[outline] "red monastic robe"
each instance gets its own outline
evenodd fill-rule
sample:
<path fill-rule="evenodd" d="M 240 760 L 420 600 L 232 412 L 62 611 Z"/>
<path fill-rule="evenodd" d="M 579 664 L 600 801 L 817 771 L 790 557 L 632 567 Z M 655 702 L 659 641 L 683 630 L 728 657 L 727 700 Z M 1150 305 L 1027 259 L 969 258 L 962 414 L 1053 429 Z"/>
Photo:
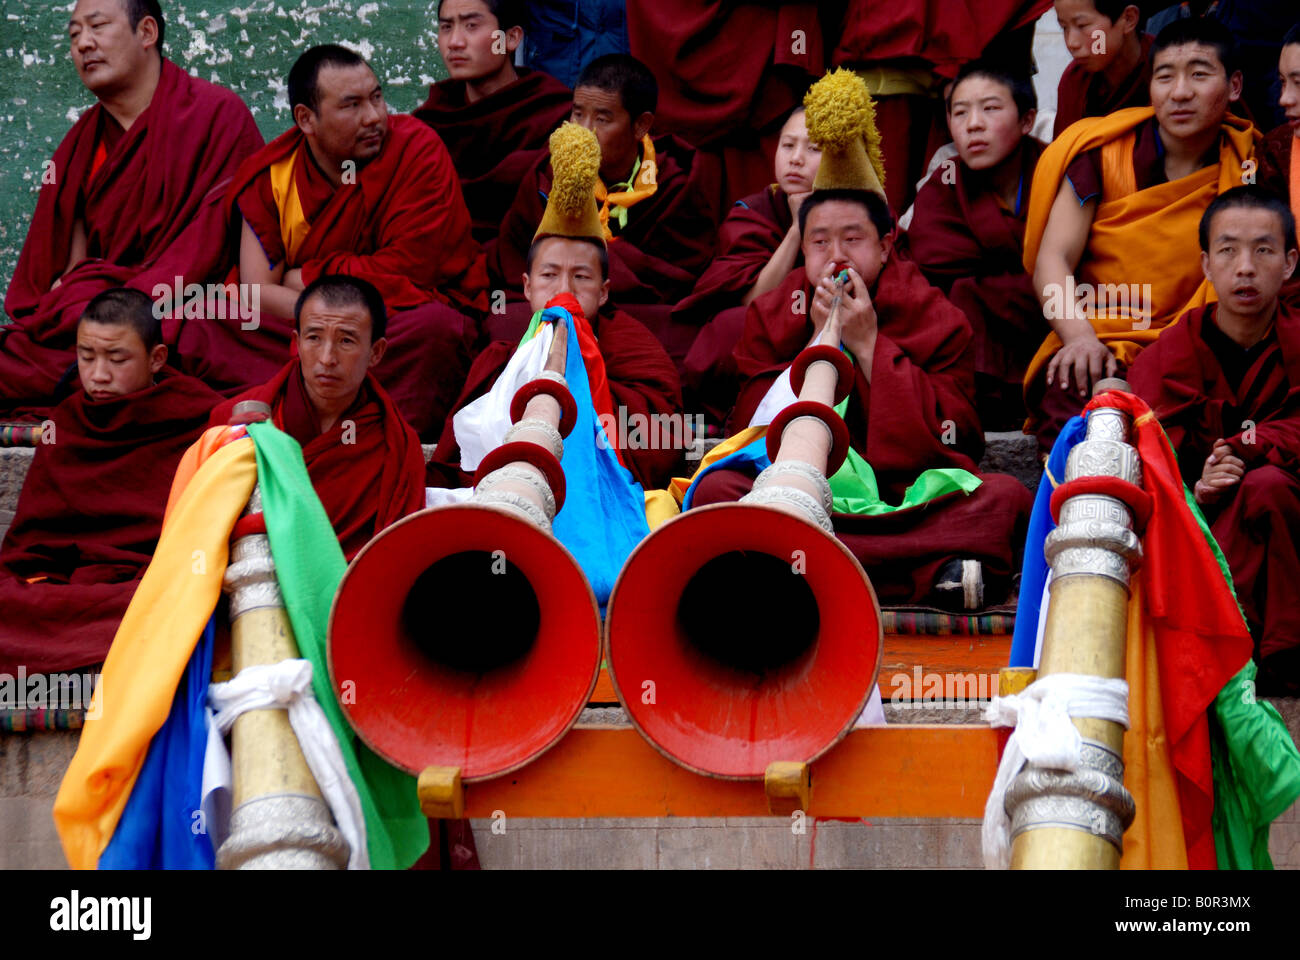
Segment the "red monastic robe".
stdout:
<path fill-rule="evenodd" d="M 29 673 L 66 670 L 101 662 L 157 544 L 172 476 L 184 452 L 199 436 L 220 396 L 198 381 L 165 368 L 155 385 L 123 397 L 95 400 L 79 390 L 51 410 L 52 442 L 38 446 L 0 555 L 0 670 L 11 674 L 22 664 Z"/>
<path fill-rule="evenodd" d="M 1193 487 L 1217 438 L 1224 438 L 1246 465 L 1246 476 L 1205 512 L 1231 570 L 1237 595 L 1258 642 L 1262 685 L 1272 693 L 1300 695 L 1300 310 L 1283 304 L 1276 317 L 1272 334 L 1244 356 L 1239 383 L 1233 385 L 1214 343 L 1207 343 L 1206 332 L 1218 308 L 1214 304 L 1189 311 L 1140 354 L 1127 374 L 1134 391 L 1148 402 L 1170 438 L 1188 487 Z M 1211 328 L 1211 340 L 1223 341 L 1225 334 Z M 1220 351 L 1241 349 L 1221 343 Z"/>
<path fill-rule="evenodd" d="M 395 403 L 373 375 L 369 373 L 354 402 L 333 427 L 322 433 L 301 373 L 300 361 L 295 357 L 268 382 L 222 404 L 213 411 L 209 426 L 227 424 L 237 402 L 256 399 L 272 405 L 274 425 L 298 441 L 314 489 L 331 521 L 346 558 L 350 561 L 376 533 L 407 515 L 424 507 L 424 459 L 418 438 L 396 408 Z"/>
<path fill-rule="evenodd" d="M 678 135 L 721 160 L 726 170 L 718 205 L 722 209 L 734 199 L 761 190 L 770 180 L 772 159 L 784 118 L 801 100 L 808 85 L 824 73 L 825 57 L 819 3 L 762 4 L 726 2 L 722 0 L 659 0 L 655 3 L 629 4 L 626 12 L 630 52 L 650 68 L 660 87 L 655 129 Z"/>
<path fill-rule="evenodd" d="M 380 155 L 357 172 L 356 183 L 335 187 L 316 166 L 304 136 L 295 126 L 242 164 L 228 195 L 236 224 L 241 214 L 257 235 L 270 262 L 301 269 L 304 284 L 328 272 L 366 279 L 380 290 L 388 310 L 388 351 L 375 373 L 410 424 L 421 434 L 435 437 L 466 372 L 476 324 L 463 312 L 486 309 L 486 277 L 451 159 L 435 133 L 413 117 L 390 114 L 388 138 Z M 257 331 L 242 331 L 236 321 L 207 332 L 223 336 L 189 347 L 209 360 L 206 376 L 227 385 L 246 385 L 270 378 L 288 359 L 293 320 L 262 313 Z M 286 191 L 277 203 L 273 181 L 280 171 L 285 175 Z M 303 218 L 294 221 L 292 198 L 297 197 Z"/>
<path fill-rule="evenodd" d="M 978 409 L 986 430 L 1018 430 L 1024 418 L 1023 379 L 1030 359 L 1048 330 L 1031 279 L 1023 265 L 1023 241 L 1031 180 L 1044 145 L 1027 136 L 1018 151 L 1021 182 L 1018 210 L 1006 210 L 986 178 L 957 162 L 952 184 L 933 176 L 917 194 L 911 226 L 906 236 L 907 253 L 918 263 L 926 277 L 965 313 L 975 333 L 975 365 Z"/>
<path fill-rule="evenodd" d="M 718 252 L 696 284 L 694 290 L 673 309 L 673 320 L 702 326 L 684 362 L 683 383 L 706 412 L 718 422 L 724 421 L 740 385 L 732 353 L 743 332 L 746 308 L 741 302 L 743 295 L 755 282 L 794 223 L 787 195 L 774 183 L 766 188 L 735 203 L 719 229 Z"/>
<path fill-rule="evenodd" d="M 44 418 L 61 379 L 75 361 L 75 327 L 89 300 L 106 289 L 125 285 L 153 296 L 155 286 L 219 281 L 233 262 L 221 200 L 239 164 L 262 146 L 262 138 L 245 103 L 233 92 L 189 75 L 165 58 L 151 104 L 124 134 L 99 103 L 82 114 L 54 153 L 5 302 L 5 310 L 14 323 L 0 327 L 0 415 Z M 75 221 L 84 221 L 88 258 L 65 274 Z M 182 324 L 179 316 L 164 321 L 164 339 L 175 346 Z M 96 169 L 95 156 L 101 146 L 103 158 Z M 182 357 L 181 368 L 192 372 Z"/>
<path fill-rule="evenodd" d="M 975 473 L 983 448 L 983 435 L 974 405 L 974 356 L 970 326 L 964 315 L 927 282 L 914 263 L 894 257 L 884 267 L 871 294 L 879 325 L 870 383 L 858 367 L 845 418 L 854 447 L 873 466 L 883 501 L 896 504 L 921 471 L 933 467 L 958 467 Z M 940 567 L 953 558 L 982 560 L 991 587 L 1009 586 L 1016 549 L 1022 541 L 1032 499 L 1027 489 L 1011 477 L 986 473 L 983 484 L 970 495 L 953 494 L 915 509 L 872 517 L 834 514 L 837 535 L 862 561 L 882 602 L 917 602 L 929 595 Z M 746 426 L 770 386 L 811 339 L 813 325 L 806 313 L 793 312 L 798 291 L 811 303 L 812 285 L 799 267 L 778 288 L 751 302 L 744 334 L 735 355 L 741 373 L 750 378 L 738 399 L 732 421 L 733 430 Z M 697 505 L 739 498 L 752 483 L 753 476 L 721 469 L 701 480 L 694 501 Z"/>
<path fill-rule="evenodd" d="M 1295 146 L 1297 131 L 1288 124 L 1284 124 L 1269 133 L 1259 146 L 1256 155 L 1259 162 L 1258 185 L 1287 200 L 1297 220 L 1300 221 L 1300 163 Z M 1283 287 L 1281 294 L 1283 300 L 1300 307 L 1300 268 Z"/>
<path fill-rule="evenodd" d="M 1141 37 L 1142 58 L 1137 67 L 1114 89 L 1104 88 L 1104 79 L 1100 73 L 1088 73 L 1077 61 L 1070 62 L 1059 80 L 1057 98 L 1057 112 L 1054 124 L 1053 137 L 1059 136 L 1065 128 L 1085 117 L 1102 116 L 1121 109 L 1150 105 L 1151 49 L 1155 37 L 1144 33 Z"/>
<path fill-rule="evenodd" d="M 460 180 L 465 202 L 471 216 L 473 236 L 482 245 L 495 238 L 525 173 L 547 147 L 549 135 L 569 116 L 572 104 L 572 91 L 545 72 L 517 68 L 519 79 L 471 104 L 466 102 L 464 82 L 447 80 L 431 85 L 428 99 L 412 113 L 435 131 L 447 147 Z"/>
<path fill-rule="evenodd" d="M 677 415 L 681 409 L 681 393 L 677 372 L 665 351 L 641 323 L 620 310 L 598 315 L 594 329 L 616 418 L 623 409 L 632 424 L 657 415 Z M 670 449 L 634 449 L 618 447 L 620 437 L 611 437 L 623 463 L 645 489 L 665 488 L 679 462 L 683 451 Z M 463 391 L 453 409 L 459 410 L 490 390 L 517 347 L 517 342 L 496 340 L 475 359 Z M 450 415 L 428 466 L 428 486 L 454 487 L 469 486 L 473 478 L 459 469 L 460 452 Z"/>

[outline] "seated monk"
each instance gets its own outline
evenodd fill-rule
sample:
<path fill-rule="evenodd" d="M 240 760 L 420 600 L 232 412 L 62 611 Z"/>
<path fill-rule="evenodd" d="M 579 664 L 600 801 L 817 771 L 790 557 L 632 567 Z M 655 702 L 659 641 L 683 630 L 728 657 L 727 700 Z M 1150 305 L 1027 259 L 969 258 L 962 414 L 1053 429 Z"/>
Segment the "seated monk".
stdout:
<path fill-rule="evenodd" d="M 1070 125 L 1086 117 L 1100 117 L 1125 108 L 1150 105 L 1151 49 L 1154 38 L 1138 29 L 1143 15 L 1138 5 L 1124 0 L 1054 0 L 1055 13 L 1072 60 L 1059 80 L 1053 136 L 1057 137 Z"/>
<path fill-rule="evenodd" d="M 912 264 L 893 255 L 893 219 L 879 185 L 878 165 L 870 162 L 860 133 L 855 144 L 816 123 L 819 87 L 852 74 L 839 70 L 815 85 L 808 101 L 808 132 L 824 147 L 815 187 L 799 212 L 804 265 L 751 304 L 736 358 L 741 373 L 749 378 L 733 412 L 733 428 L 766 424 L 792 399 L 787 371 L 794 358 L 822 332 L 836 289 L 833 277 L 848 270 L 840 307 L 843 346 L 854 359 L 855 380 L 843 415 L 853 447 L 874 473 L 880 504 L 905 504 L 904 508 L 833 514 L 836 534 L 863 564 L 882 603 L 930 602 L 969 608 L 983 606 L 984 596 L 996 601 L 1010 586 L 1016 547 L 1022 540 L 1031 505 L 1029 490 L 1009 476 L 973 476 L 984 441 L 974 404 L 974 353 L 969 322 Z M 754 471 L 723 468 L 704 475 L 697 483 L 692 506 L 739 499 L 753 486 Z M 963 484 L 923 503 L 903 492 L 930 468 L 956 468 L 947 475 Z M 830 86 L 826 109 L 848 98 L 866 98 L 865 84 L 855 78 L 847 89 Z M 862 112 L 840 110 L 841 117 Z"/>
<path fill-rule="evenodd" d="M 1180 468 L 1222 549 L 1253 636 L 1259 661 L 1258 692 L 1262 695 L 1300 696 L 1300 475 L 1300 309 L 1278 300 L 1282 284 L 1295 273 L 1298 256 L 1294 215 L 1282 199 L 1257 187 L 1238 187 L 1213 200 L 1202 219 L 1199 233 L 1202 268 L 1218 294 L 1218 302 L 1191 310 L 1140 354 L 1128 373 L 1131 385 L 1159 418 L 1178 457 Z"/>
<path fill-rule="evenodd" d="M 610 260 L 592 202 L 589 217 L 562 216 L 551 212 L 557 206 L 551 203 L 527 255 L 524 290 L 533 311 L 542 311 L 558 294 L 572 295 L 590 327 L 602 363 L 615 418 L 630 423 L 652 423 L 651 417 L 674 417 L 681 409 L 681 390 L 676 370 L 663 348 L 644 325 L 610 304 Z M 665 486 L 682 454 L 681 448 L 663 444 L 619 444 L 633 437 L 632 431 L 610 437 L 621 461 L 646 490 Z M 495 340 L 476 358 L 455 409 L 461 409 L 491 388 L 517 348 L 518 341 Z M 460 470 L 461 452 L 453 420 L 450 416 L 428 466 L 428 485 L 438 487 L 464 487 L 472 483 L 473 475 Z M 596 139 L 567 122 L 550 140 L 558 149 L 573 150 L 570 140 L 596 153 Z"/>
<path fill-rule="evenodd" d="M 735 203 L 719 229 L 718 252 L 689 295 L 674 308 L 674 317 L 702 327 L 685 361 L 685 383 L 718 423 L 723 421 L 739 387 L 732 352 L 742 333 L 747 304 L 775 287 L 801 262 L 800 240 L 796 220 L 799 206 L 810 191 L 820 158 L 820 149 L 808 139 L 802 104 L 794 109 L 781 128 L 774 158 L 775 183 Z"/>
<path fill-rule="evenodd" d="M 678 363 L 683 360 L 698 328 L 670 323 L 671 307 L 690 291 L 712 254 L 717 225 L 718 170 L 715 158 L 705 156 L 676 136 L 650 137 L 657 100 L 657 82 L 644 65 L 630 56 L 615 54 L 599 58 L 587 65 L 573 93 L 571 120 L 595 132 L 601 146 L 601 164 L 595 194 L 610 261 L 610 296 L 614 303 L 648 325 Z M 522 296 L 521 283 L 534 232 L 542 218 L 553 175 L 547 153 L 525 174 L 495 243 L 488 249 L 488 268 L 495 286 L 500 283 L 514 300 Z M 518 339 L 528 322 L 526 307 L 502 319 L 494 318 L 493 339 Z"/>
<path fill-rule="evenodd" d="M 268 382 L 218 406 L 212 414 L 209 426 L 231 423 L 235 404 L 250 399 L 270 404 L 273 424 L 299 442 L 309 477 L 337 535 L 345 557 L 349 562 L 378 531 L 424 506 L 423 453 L 417 437 L 371 371 L 379 365 L 390 345 L 386 338 L 387 315 L 382 294 L 374 286 L 358 278 L 329 274 L 314 278 L 299 297 L 293 310 L 296 325 L 291 337 L 297 355 Z"/>
<path fill-rule="evenodd" d="M 155 296 L 155 287 L 221 279 L 233 261 L 223 242 L 223 193 L 239 164 L 262 146 L 262 138 L 246 105 L 235 93 L 193 76 L 161 55 L 164 21 L 157 0 L 79 0 L 68 20 L 72 59 L 82 83 L 97 99 L 65 136 L 45 169 L 37 204 L 4 304 L 12 323 L 0 325 L 0 417 L 41 420 L 55 401 L 60 382 L 72 382 L 77 325 L 89 301 L 99 293 L 123 285 Z M 168 310 L 164 325 L 164 342 L 176 344 L 181 313 Z"/>
<path fill-rule="evenodd" d="M 1023 238 L 1033 173 L 1044 146 L 1029 135 L 1036 115 L 1036 97 L 1031 83 L 987 62 L 974 62 L 961 68 L 948 100 L 948 121 L 960 162 L 930 178 L 917 194 L 912 221 L 905 237 L 906 249 L 927 276 L 968 318 L 974 331 L 977 408 L 985 430 L 1018 430 L 1024 421 L 1023 376 L 1044 328 L 1041 311 L 1030 277 L 1023 266 Z"/>
<path fill-rule="evenodd" d="M 1035 173 L 1026 228 L 1024 261 L 1052 330 L 1034 357 L 1025 378 L 1026 432 L 1036 433 L 1041 451 L 1048 452 L 1065 421 L 1081 411 L 1097 379 L 1121 375 L 1145 345 L 1180 314 L 1213 298 L 1213 290 L 1195 265 L 1195 226 L 1214 196 L 1241 184 L 1259 136 L 1251 124 L 1232 115 L 1228 106 L 1239 98 L 1242 84 L 1229 35 L 1215 20 L 1185 19 L 1164 27 L 1153 46 L 1152 105 L 1077 122 L 1045 150 Z"/>
<path fill-rule="evenodd" d="M 1278 72 L 1281 89 L 1278 105 L 1284 110 L 1287 121 L 1266 136 L 1258 151 L 1259 167 L 1258 184 L 1288 200 L 1293 214 L 1300 218 L 1300 151 L 1295 150 L 1295 142 L 1300 136 L 1300 22 L 1285 34 L 1279 58 Z M 1283 287 L 1282 299 L 1300 301 L 1300 277 L 1294 275 Z"/>
<path fill-rule="evenodd" d="M 438 7 L 438 47 L 450 78 L 431 85 L 427 101 L 413 112 L 439 135 L 451 156 L 472 221 L 473 237 L 482 244 L 496 237 L 521 180 L 546 146 L 546 138 L 570 112 L 572 96 L 570 89 L 544 72 L 514 67 L 513 57 L 523 38 L 522 21 L 523 5 L 512 0 L 440 0 Z"/>
<path fill-rule="evenodd" d="M 21 665 L 30 673 L 68 670 L 102 662 L 158 542 L 172 477 L 186 449 L 201 435 L 211 410 L 222 398 L 203 384 L 166 366 L 168 352 L 152 299 L 138 290 L 115 288 L 92 297 L 76 329 L 76 354 L 80 388 L 52 409 L 22 489 L 15 516 L 0 551 L 0 673 L 14 673 Z"/>
<path fill-rule="evenodd" d="M 255 331 L 235 331 L 224 354 L 227 365 L 218 375 L 230 382 L 246 384 L 268 376 L 288 359 L 295 302 L 312 280 L 329 273 L 363 278 L 380 290 L 389 314 L 389 348 L 375 372 L 410 425 L 423 435 L 436 436 L 468 368 L 476 324 L 460 310 L 484 310 L 486 279 L 451 159 L 436 134 L 412 116 L 389 115 L 380 85 L 367 62 L 351 50 L 333 44 L 314 47 L 301 54 L 288 76 L 288 92 L 296 125 L 242 165 L 228 195 L 242 224 L 238 277 L 260 291 L 260 327 Z"/>

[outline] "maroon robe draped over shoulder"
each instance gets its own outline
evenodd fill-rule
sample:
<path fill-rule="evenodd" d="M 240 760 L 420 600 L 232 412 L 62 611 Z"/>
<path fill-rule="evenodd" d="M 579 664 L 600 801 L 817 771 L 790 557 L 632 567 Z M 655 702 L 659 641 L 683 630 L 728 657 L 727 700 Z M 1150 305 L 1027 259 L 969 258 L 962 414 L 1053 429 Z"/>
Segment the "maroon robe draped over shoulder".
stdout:
<path fill-rule="evenodd" d="M 408 514 L 424 508 L 424 461 L 420 442 L 373 374 L 368 374 L 354 402 L 333 427 L 322 433 L 302 376 L 299 358 L 294 358 L 269 381 L 221 404 L 212 412 L 210 426 L 228 424 L 234 405 L 245 400 L 258 400 L 272 405 L 274 424 L 299 442 L 308 474 L 335 531 L 346 558 L 350 561 L 375 534 Z"/>
<path fill-rule="evenodd" d="M 224 193 L 241 162 L 261 148 L 263 140 L 246 105 L 234 92 L 194 77 L 163 58 L 158 85 L 148 108 L 110 145 L 104 137 L 105 160 L 93 169 L 101 125 L 117 125 L 98 102 L 82 115 L 55 150 L 48 183 L 44 181 L 4 306 L 13 323 L 0 327 L 0 416 L 42 419 L 52 403 L 56 387 L 75 360 L 76 325 L 89 299 L 109 288 L 127 286 L 153 296 L 157 284 L 172 290 L 178 276 L 183 284 L 220 280 L 233 262 L 222 201 Z M 83 220 L 87 242 L 87 258 L 65 273 L 76 220 Z M 182 318 L 169 316 L 164 323 L 164 340 L 176 345 Z"/>
<path fill-rule="evenodd" d="M 630 52 L 652 70 L 660 87 L 655 129 L 678 135 L 722 160 L 726 176 L 718 201 L 719 209 L 738 197 L 758 191 L 770 181 L 772 160 L 785 116 L 798 104 L 810 83 L 822 75 L 826 63 L 819 3 L 736 3 L 724 0 L 658 0 L 627 5 L 627 24 Z"/>
<path fill-rule="evenodd" d="M 618 310 L 599 314 L 593 331 L 598 341 L 616 417 L 622 407 L 631 422 L 649 422 L 649 417 L 678 414 L 681 408 L 681 390 L 676 370 L 662 347 L 640 322 Z M 500 340 L 492 342 L 474 361 L 465 388 L 453 408 L 458 411 L 490 390 L 519 344 Z M 679 462 L 683 451 L 670 449 L 619 449 L 623 462 L 645 489 L 665 488 Z M 450 415 L 427 468 L 429 486 L 456 487 L 468 486 L 474 478 L 460 470 L 460 452 Z M 647 420 L 631 420 L 638 415 Z"/>
<path fill-rule="evenodd" d="M 379 155 L 356 173 L 356 183 L 335 187 L 316 165 L 304 135 L 295 126 L 243 163 L 227 196 L 236 225 L 241 215 L 257 235 L 270 264 L 301 269 L 304 285 L 329 272 L 367 279 L 381 292 L 388 312 L 388 351 L 375 373 L 407 420 L 422 435 L 435 437 L 466 373 L 477 325 L 464 311 L 479 312 L 486 308 L 486 277 L 450 156 L 437 135 L 414 117 L 390 113 L 387 139 Z M 205 358 L 204 379 L 240 389 L 272 377 L 288 359 L 293 320 L 262 312 L 257 330 L 242 331 L 239 321 L 211 322 L 201 330 L 206 336 L 183 345 L 184 352 Z M 296 252 L 285 249 L 279 210 L 272 194 L 270 167 L 294 156 L 293 178 L 309 227 Z"/>
<path fill-rule="evenodd" d="M 1117 86 L 1109 88 L 1101 74 L 1087 72 L 1076 60 L 1066 66 L 1059 82 L 1057 96 L 1057 112 L 1054 124 L 1053 137 L 1059 136 L 1068 126 L 1086 117 L 1103 116 L 1121 109 L 1150 105 L 1151 50 L 1155 37 L 1145 33 L 1141 36 L 1142 58 L 1134 70 Z"/>
<path fill-rule="evenodd" d="M 1245 477 L 1216 502 L 1203 508 L 1229 565 L 1239 599 L 1258 642 L 1261 692 L 1300 695 L 1300 309 L 1282 304 L 1276 316 L 1272 333 L 1248 352 L 1225 342 L 1227 336 L 1212 326 L 1217 304 L 1189 311 L 1140 354 L 1127 374 L 1132 387 L 1151 407 L 1171 440 L 1187 485 L 1193 488 L 1217 439 L 1224 438 L 1247 467 Z M 1230 376 L 1223 358 L 1237 351 L 1241 363 Z"/>
<path fill-rule="evenodd" d="M 29 673 L 73 669 L 102 661 L 158 542 L 172 476 L 186 449 L 198 438 L 220 396 L 197 380 L 164 368 L 156 384 L 130 395 L 94 401 L 80 389 L 52 409 L 53 442 L 38 446 L 23 487 L 13 522 L 0 549 L 0 672 L 12 673 L 22 664 Z"/>
<path fill-rule="evenodd" d="M 1030 360 L 1048 330 L 1032 282 L 1023 265 L 1023 241 L 1031 180 L 1044 145 L 1026 136 L 1017 152 L 1020 171 L 1019 211 L 1005 209 L 988 180 L 958 161 L 952 184 L 934 175 L 917 194 L 911 225 L 906 235 L 906 253 L 916 260 L 926 277 L 966 314 L 974 332 L 977 407 L 986 430 L 1018 430 L 1024 418 L 1023 379 Z"/>
<path fill-rule="evenodd" d="M 872 297 L 879 323 L 870 383 L 858 365 L 845 417 L 853 446 L 873 467 L 883 500 L 898 504 L 905 490 L 924 469 L 954 466 L 975 473 L 983 448 L 983 436 L 974 406 L 974 360 L 971 329 L 964 315 L 927 282 L 915 264 L 893 256 L 880 273 Z M 1009 476 L 986 474 L 982 485 L 969 495 L 953 494 L 915 509 L 874 517 L 834 514 L 836 534 L 861 560 L 883 602 L 920 602 L 930 593 L 939 570 L 951 559 L 978 559 L 984 562 L 986 579 L 996 588 L 1008 585 L 1031 505 L 1029 490 Z M 812 319 L 792 309 L 799 291 L 811 303 L 812 289 L 804 270 L 799 267 L 776 289 L 752 302 L 736 357 L 740 372 L 750 378 L 737 402 L 732 422 L 734 431 L 747 425 L 769 387 L 812 338 Z M 754 478 L 735 470 L 717 470 L 700 481 L 694 501 L 697 505 L 739 498 Z"/>
<path fill-rule="evenodd" d="M 464 199 L 471 216 L 473 236 L 482 245 L 495 238 L 524 175 L 536 160 L 538 151 L 545 151 L 549 136 L 571 112 L 572 92 L 561 82 L 543 71 L 516 68 L 519 79 L 471 104 L 467 102 L 464 81 L 446 80 L 431 85 L 428 99 L 412 114 L 430 126 L 444 142 L 460 179 Z"/>

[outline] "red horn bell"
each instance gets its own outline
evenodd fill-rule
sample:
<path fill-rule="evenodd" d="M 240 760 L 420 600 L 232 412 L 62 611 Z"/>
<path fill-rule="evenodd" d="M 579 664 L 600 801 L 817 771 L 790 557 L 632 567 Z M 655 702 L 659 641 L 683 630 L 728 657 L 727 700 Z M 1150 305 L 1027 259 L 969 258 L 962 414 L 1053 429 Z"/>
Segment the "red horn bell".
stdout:
<path fill-rule="evenodd" d="M 609 601 L 606 628 L 608 669 L 620 699 L 637 729 L 666 757 L 697 773 L 729 779 L 759 779 L 773 761 L 812 762 L 845 736 L 865 706 L 878 671 L 882 648 L 881 616 L 876 596 L 859 563 L 836 538 L 780 508 L 729 502 L 692 509 L 666 523 L 638 546 L 622 571 Z"/>
<path fill-rule="evenodd" d="M 357 555 L 342 578 L 331 612 L 328 649 L 331 682 L 351 725 L 370 748 L 394 765 L 416 774 L 430 766 L 459 767 L 464 782 L 483 780 L 519 769 L 557 742 L 575 722 L 595 687 L 601 659 L 599 609 L 587 580 L 573 557 L 550 534 L 500 509 L 469 503 L 420 511 L 385 529 Z"/>

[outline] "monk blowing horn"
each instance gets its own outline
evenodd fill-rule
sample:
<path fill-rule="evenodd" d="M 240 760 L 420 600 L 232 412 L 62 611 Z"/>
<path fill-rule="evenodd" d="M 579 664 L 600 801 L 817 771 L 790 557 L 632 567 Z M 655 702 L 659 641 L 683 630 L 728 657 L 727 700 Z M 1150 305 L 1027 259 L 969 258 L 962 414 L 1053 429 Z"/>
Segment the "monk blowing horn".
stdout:
<path fill-rule="evenodd" d="M 558 741 L 577 719 L 594 688 L 600 665 L 599 609 L 579 564 L 551 534 L 551 520 L 564 503 L 563 438 L 572 429 L 577 409 L 565 383 L 566 333 L 558 321 L 545 369 L 515 393 L 506 441 L 482 459 L 472 501 L 419 511 L 381 532 L 356 556 L 341 581 L 331 613 L 327 644 L 331 679 L 350 724 L 369 747 L 396 766 L 421 776 L 421 797 L 428 815 L 459 815 L 457 808 L 431 812 L 425 791 L 426 774 L 444 785 L 448 799 L 459 794 L 458 784 L 498 776 L 522 767 Z"/>
<path fill-rule="evenodd" d="M 831 533 L 832 496 L 826 476 L 839 468 L 847 453 L 848 430 L 831 405 L 845 397 L 853 382 L 851 360 L 841 351 L 839 310 L 834 306 L 818 341 L 804 350 L 791 367 L 792 386 L 800 399 L 778 415 L 766 434 L 771 463 L 740 502 L 693 508 L 661 526 L 635 550 L 622 571 L 609 601 L 606 632 L 609 673 L 634 726 L 666 757 L 700 774 L 733 779 L 771 778 L 770 765 L 809 764 L 845 736 L 865 706 L 878 671 L 882 642 L 881 618 L 875 594 L 859 562 Z"/>

